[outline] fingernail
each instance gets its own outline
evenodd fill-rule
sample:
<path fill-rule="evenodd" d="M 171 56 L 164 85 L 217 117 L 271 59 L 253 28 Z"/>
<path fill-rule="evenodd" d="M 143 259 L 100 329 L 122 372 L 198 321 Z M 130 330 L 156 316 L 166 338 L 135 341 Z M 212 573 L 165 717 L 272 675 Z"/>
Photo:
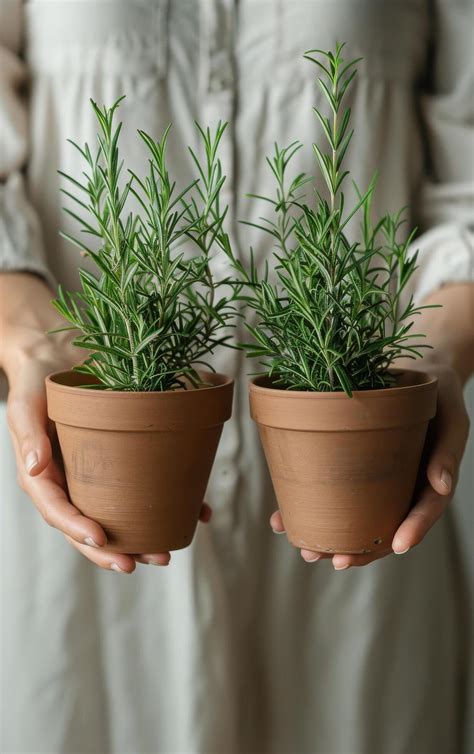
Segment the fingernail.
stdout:
<path fill-rule="evenodd" d="M 285 534 L 285 530 L 277 530 L 272 528 L 273 533 L 276 534 Z"/>
<path fill-rule="evenodd" d="M 394 546 L 393 551 L 394 553 L 398 555 L 401 555 L 406 553 L 409 551 L 410 547 L 407 547 L 403 550 L 397 549 L 396 550 Z"/>
<path fill-rule="evenodd" d="M 101 547 L 100 546 L 92 537 L 87 537 L 84 539 L 84 543 L 89 546 L 97 548 Z"/>
<path fill-rule="evenodd" d="M 110 567 L 110 569 L 116 572 L 123 573 L 129 573 L 123 569 L 121 569 L 119 565 L 116 563 L 112 563 Z"/>
<path fill-rule="evenodd" d="M 319 555 L 317 554 L 309 558 L 307 557 L 302 556 L 304 561 L 308 563 L 312 563 L 317 561 L 321 559 L 321 555 Z"/>
<path fill-rule="evenodd" d="M 151 557 L 143 557 L 143 561 L 147 564 L 155 565 L 156 566 L 167 566 L 169 565 L 169 561 L 165 563 L 161 562 L 155 558 Z"/>
<path fill-rule="evenodd" d="M 447 469 L 443 469 L 442 473 L 440 478 L 442 483 L 448 492 L 451 492 L 452 487 L 453 483 L 453 479 L 452 475 Z"/>
<path fill-rule="evenodd" d="M 30 451 L 27 455 L 25 459 L 25 466 L 27 473 L 31 473 L 29 472 L 38 465 L 39 459 L 38 455 L 36 451 Z"/>
<path fill-rule="evenodd" d="M 338 571 L 345 570 L 349 568 L 349 564 L 347 564 L 340 566 L 334 565 L 333 564 L 334 570 Z"/>

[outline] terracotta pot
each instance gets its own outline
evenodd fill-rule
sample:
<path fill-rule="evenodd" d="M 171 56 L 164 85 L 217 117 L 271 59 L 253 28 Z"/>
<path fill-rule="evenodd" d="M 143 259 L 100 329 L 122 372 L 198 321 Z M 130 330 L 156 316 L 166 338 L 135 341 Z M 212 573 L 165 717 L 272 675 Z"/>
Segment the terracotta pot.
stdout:
<path fill-rule="evenodd" d="M 107 549 L 126 553 L 153 553 L 184 548 L 192 541 L 224 422 L 231 416 L 233 381 L 224 375 L 207 373 L 202 376 L 213 386 L 187 390 L 139 393 L 84 389 L 81 384 L 90 383 L 90 377 L 74 372 L 64 372 L 49 376 L 46 381 L 49 417 L 55 422 L 64 463 L 70 499 L 80 511 L 103 526 L 108 538 Z"/>
<path fill-rule="evenodd" d="M 390 547 L 394 533 L 410 508 L 429 420 L 436 412 L 437 379 L 420 372 L 394 370 L 397 375 L 397 387 L 355 392 L 351 399 L 343 393 L 323 393 L 288 391 L 273 388 L 267 377 L 254 378 L 250 386 L 251 417 L 256 421 L 289 541 L 296 547 L 331 553 L 364 553 L 384 550 Z"/>

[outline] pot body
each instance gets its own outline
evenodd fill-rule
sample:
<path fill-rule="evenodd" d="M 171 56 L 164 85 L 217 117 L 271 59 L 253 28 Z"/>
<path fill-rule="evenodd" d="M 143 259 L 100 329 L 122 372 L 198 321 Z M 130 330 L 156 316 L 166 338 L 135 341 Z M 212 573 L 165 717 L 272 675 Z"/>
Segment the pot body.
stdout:
<path fill-rule="evenodd" d="M 105 530 L 108 539 L 107 550 L 133 554 L 162 552 L 184 548 L 192 542 L 224 422 L 231 416 L 233 381 L 223 375 L 209 373 L 202 376 L 212 385 L 194 390 L 141 393 L 95 390 L 81 387 L 89 378 L 74 372 L 65 372 L 49 376 L 46 381 L 49 417 L 55 422 L 71 501 L 86 516 L 98 522 Z"/>
<path fill-rule="evenodd" d="M 410 509 L 429 421 L 436 413 L 437 380 L 420 372 L 397 372 L 397 387 L 380 390 L 355 392 L 351 399 L 342 393 L 319 393 L 288 391 L 272 388 L 268 378 L 257 377 L 250 385 L 251 414 L 257 424 L 288 538 L 295 547 L 330 553 L 366 553 L 389 549 L 395 532 Z"/>

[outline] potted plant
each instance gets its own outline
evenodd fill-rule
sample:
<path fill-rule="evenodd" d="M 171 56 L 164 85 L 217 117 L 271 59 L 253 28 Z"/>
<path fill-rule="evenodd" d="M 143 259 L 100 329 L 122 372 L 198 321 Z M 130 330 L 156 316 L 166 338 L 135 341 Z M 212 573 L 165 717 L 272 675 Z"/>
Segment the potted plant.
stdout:
<path fill-rule="evenodd" d="M 65 234 L 95 266 L 96 274 L 80 268 L 81 292 L 74 294 L 60 290 L 53 304 L 69 324 L 64 328 L 76 331 L 75 345 L 88 351 L 86 360 L 71 372 L 52 374 L 46 381 L 49 416 L 56 425 L 71 500 L 80 511 L 102 525 L 108 537 L 108 549 L 128 553 L 160 552 L 186 547 L 192 540 L 224 421 L 231 416 L 233 379 L 213 372 L 207 359 L 217 346 L 228 342 L 237 289 L 226 287 L 227 280 L 214 280 L 209 261 L 216 242 L 228 244 L 223 226 L 226 210 L 221 208 L 219 197 L 224 180 L 217 150 L 226 125 L 220 123 L 214 133 L 197 126 L 205 153 L 203 161 L 190 149 L 198 177 L 179 191 L 169 176 L 165 154 L 169 128 L 159 142 L 139 130 L 149 156 L 148 174 L 143 178 L 130 171 L 123 180 L 119 149 L 120 126 L 113 122 L 120 99 L 110 109 L 92 104 L 98 123 L 98 148 L 76 146 L 86 164 L 82 180 L 63 174 L 73 189 L 64 191 L 80 210 L 66 208 L 85 234 L 79 238 Z"/>
<path fill-rule="evenodd" d="M 302 174 L 287 180 L 287 166 L 301 145 L 298 141 L 283 149 L 276 145 L 273 157 L 267 160 L 276 180 L 276 196 L 259 198 L 272 205 L 274 215 L 263 219 L 255 226 L 275 238 L 274 280 L 267 269 L 258 271 L 252 252 L 248 269 L 226 248 L 245 290 L 245 300 L 255 319 L 246 325 L 254 341 L 243 345 L 248 355 L 259 358 L 266 371 L 250 383 L 250 408 L 259 431 L 288 538 L 296 547 L 331 553 L 363 553 L 387 549 L 411 502 L 428 424 L 436 409 L 436 380 L 418 371 L 397 371 L 391 367 L 399 356 L 420 356 L 419 334 L 412 333 L 413 319 L 420 310 L 411 299 L 402 307 L 402 294 L 416 267 L 416 255 L 408 255 L 414 233 L 400 241 L 401 213 L 385 216 L 372 224 L 371 205 L 375 179 L 364 194 L 357 189 L 353 207 L 347 209 L 342 187 L 347 177 L 343 162 L 353 134 L 349 127 L 350 111 L 341 104 L 356 72 L 357 60 L 344 62 L 340 44 L 334 52 L 310 51 L 304 55 L 319 67 L 318 83 L 329 107 L 330 118 L 315 109 L 328 148 L 312 145 L 327 192 L 327 197 L 316 191 L 314 203 L 306 203 L 301 189 L 313 180 Z M 346 224 L 358 213 L 362 217 L 360 241 L 349 240 Z"/>

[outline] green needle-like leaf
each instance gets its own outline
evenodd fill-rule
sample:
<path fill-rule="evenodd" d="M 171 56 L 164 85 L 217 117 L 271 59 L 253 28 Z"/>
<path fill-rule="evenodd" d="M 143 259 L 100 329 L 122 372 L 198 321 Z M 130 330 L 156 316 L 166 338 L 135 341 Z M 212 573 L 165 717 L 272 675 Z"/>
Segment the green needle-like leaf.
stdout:
<path fill-rule="evenodd" d="M 219 206 L 224 179 L 217 151 L 227 124 L 219 123 L 215 131 L 197 126 L 203 155 L 190 151 L 199 176 L 179 190 L 169 174 L 166 149 L 170 126 L 158 142 L 141 130 L 139 135 L 149 156 L 148 173 L 143 177 L 128 169 L 129 181 L 122 181 L 123 162 L 120 158 L 121 124 L 115 125 L 115 114 L 121 99 L 108 108 L 91 103 L 98 123 L 97 148 L 73 144 L 86 165 L 80 181 L 61 172 L 72 190 L 63 190 L 64 195 L 83 210 L 83 217 L 67 206 L 64 210 L 84 232 L 95 237 L 93 249 L 69 233 L 62 236 L 80 248 L 96 267 L 96 275 L 85 269 L 79 271 L 82 290 L 75 294 L 67 294 L 60 288 L 54 306 L 78 333 L 74 344 L 91 352 L 79 371 L 95 378 L 103 389 L 138 391 L 183 389 L 185 375 L 195 387 L 201 385 L 197 366 L 209 368 L 207 357 L 218 346 L 227 344 L 236 315 L 235 303 L 242 286 L 233 280 L 216 281 L 211 274 L 209 261 L 215 252 L 232 254 L 224 223 L 228 208 Z M 129 197 L 135 199 L 138 212 L 129 208 Z M 89 387 L 98 387 L 93 379 Z"/>
<path fill-rule="evenodd" d="M 334 52 L 310 51 L 304 55 L 318 67 L 318 84 L 328 106 L 328 113 L 314 109 L 321 130 L 322 143 L 314 144 L 313 149 L 319 171 L 326 187 L 326 197 L 315 190 L 316 206 L 307 203 L 299 191 L 313 180 L 301 174 L 292 179 L 287 176 L 289 162 L 300 144 L 296 142 L 284 148 L 275 145 L 274 155 L 266 160 L 276 182 L 275 196 L 252 195 L 255 199 L 271 205 L 272 215 L 246 224 L 274 237 L 278 245 L 273 257 L 276 286 L 268 281 L 268 261 L 262 271 L 256 267 L 252 250 L 248 268 L 228 250 L 228 255 L 243 289 L 239 295 L 254 316 L 245 325 L 254 342 L 240 344 L 250 357 L 256 357 L 277 386 L 292 390 L 345 391 L 350 397 L 354 390 L 381 388 L 394 384 L 389 368 L 399 356 L 416 357 L 420 352 L 420 336 L 411 333 L 412 318 L 422 310 L 411 301 L 401 310 L 401 296 L 416 268 L 417 254 L 409 255 L 413 233 L 400 239 L 403 213 L 385 216 L 372 223 L 371 209 L 375 178 L 364 192 L 355 187 L 355 202 L 350 206 L 341 190 L 348 173 L 343 164 L 354 134 L 350 127 L 351 109 L 342 105 L 346 93 L 355 80 L 357 60 L 343 61 L 343 45 L 338 44 Z M 361 215 L 361 240 L 356 242 L 345 235 L 348 224 L 356 215 Z"/>

